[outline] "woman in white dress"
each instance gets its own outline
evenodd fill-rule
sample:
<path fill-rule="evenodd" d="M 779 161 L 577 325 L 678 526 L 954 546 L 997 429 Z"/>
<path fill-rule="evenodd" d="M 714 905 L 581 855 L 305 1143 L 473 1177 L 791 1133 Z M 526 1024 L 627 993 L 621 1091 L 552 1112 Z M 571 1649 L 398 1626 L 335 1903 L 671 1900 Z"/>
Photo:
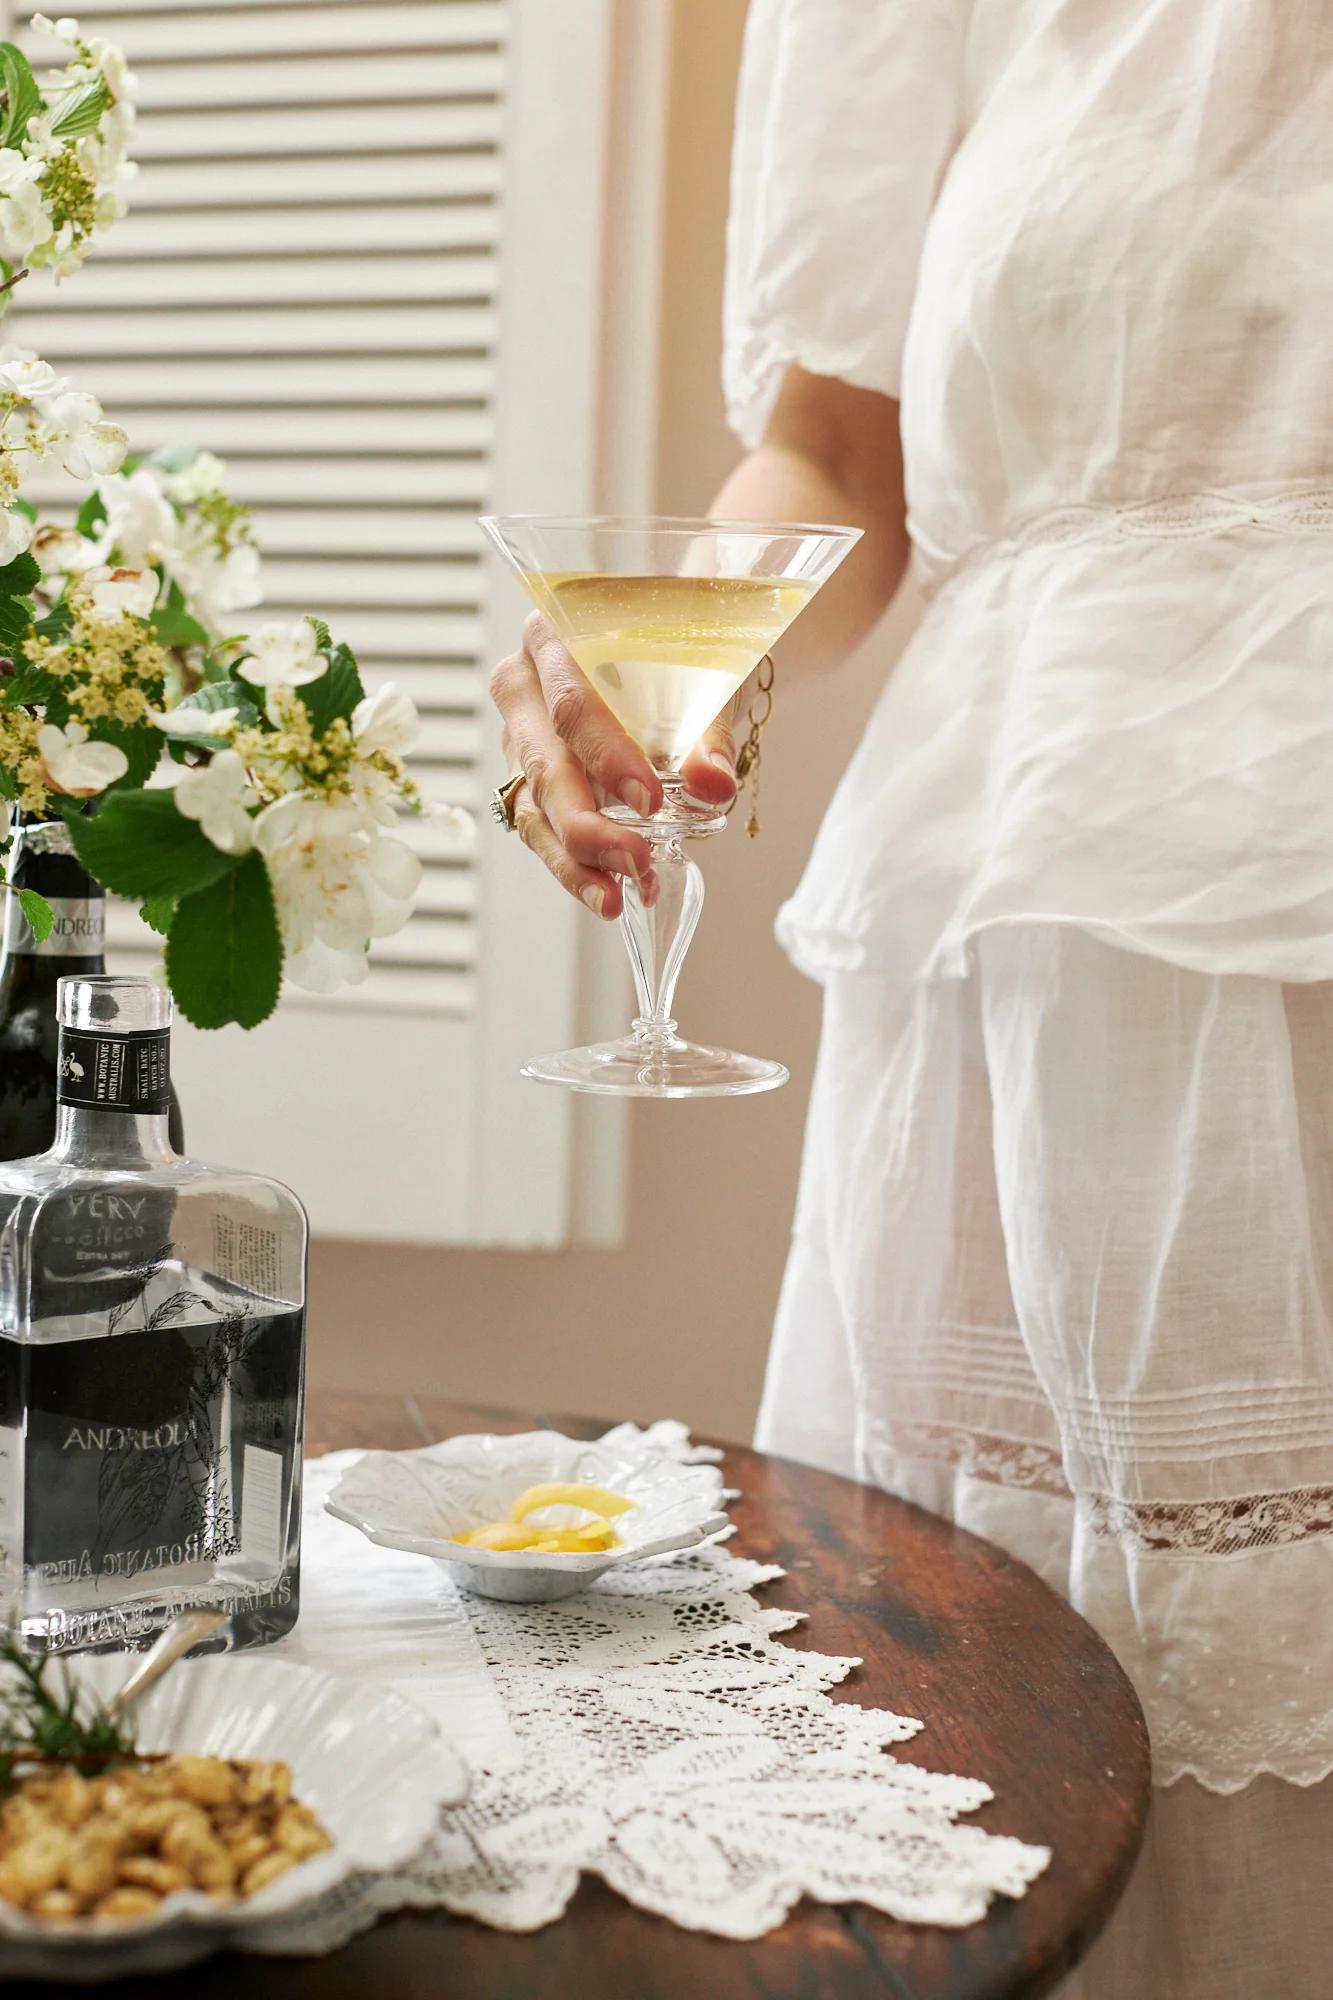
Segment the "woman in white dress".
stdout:
<path fill-rule="evenodd" d="M 833 668 L 877 622 L 912 559 L 929 603 L 836 797 L 779 935 L 827 995 L 797 1219 L 760 1423 L 760 1444 L 902 1493 L 1015 1551 L 1073 1600 L 1127 1666 L 1150 1719 L 1158 1793 L 1143 1862 L 1109 1930 L 1065 1991 L 1080 2000 L 1316 2000 L 1333 1990 L 1333 1076 L 1333 3 L 1307 0 L 753 0 L 738 116 L 726 328 L 728 403 L 749 454 L 714 502 L 719 517 L 850 520 L 866 538 L 779 649 L 782 683 Z M 657 781 L 538 619 L 496 677 L 524 839 L 572 890 L 609 920 L 647 849 L 596 815 L 590 778 L 642 810 Z M 710 801 L 731 795 L 730 737 L 719 727 L 691 761 L 691 787 Z"/>

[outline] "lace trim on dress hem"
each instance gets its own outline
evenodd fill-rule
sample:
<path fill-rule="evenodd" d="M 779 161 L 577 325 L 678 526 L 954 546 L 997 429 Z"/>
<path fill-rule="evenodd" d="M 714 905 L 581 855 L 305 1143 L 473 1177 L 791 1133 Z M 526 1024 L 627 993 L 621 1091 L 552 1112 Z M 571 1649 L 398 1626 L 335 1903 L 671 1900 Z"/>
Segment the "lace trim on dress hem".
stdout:
<path fill-rule="evenodd" d="M 1230 1797 L 1260 1778 L 1270 1777 L 1306 1790 L 1333 1778 L 1333 1710 L 1328 1710 L 1297 1727 L 1260 1720 L 1206 1737 L 1201 1732 L 1184 1725 L 1153 1731 L 1153 1786 L 1162 1790 L 1187 1778 L 1216 1794 Z"/>
<path fill-rule="evenodd" d="M 979 565 L 1039 546 L 1074 546 L 1104 540 L 1183 539 L 1202 537 L 1244 528 L 1266 533 L 1333 532 L 1333 486 L 1326 482 L 1305 482 L 1274 492 L 1212 491 L 1160 496 L 1122 505 L 1077 503 L 1034 516 L 1000 537 L 983 542 L 955 557 L 931 547 L 913 525 L 913 543 L 925 585 L 933 591 Z"/>
<path fill-rule="evenodd" d="M 1090 1497 L 1090 1521 L 1095 1533 L 1146 1552 L 1173 1552 L 1224 1556 L 1277 1547 L 1333 1534 L 1333 1486 L 1229 1499 L 1188 1502 L 1124 1502 L 1101 1494 Z"/>
<path fill-rule="evenodd" d="M 968 1477 L 1013 1488 L 1032 1489 L 1077 1502 L 1086 1512 L 1086 1522 L 1096 1535 L 1142 1553 L 1231 1556 L 1333 1535 L 1333 1485 L 1271 1493 L 1188 1501 L 1127 1501 L 1105 1493 L 1073 1494 L 1058 1451 L 1049 1446 L 970 1431 L 934 1422 L 877 1424 L 875 1434 L 904 1456 L 943 1460 Z"/>
<path fill-rule="evenodd" d="M 967 1476 L 1006 1486 L 1037 1490 L 1069 1501 L 1075 1498 L 1065 1476 L 1060 1452 L 1051 1446 L 994 1435 L 988 1435 L 945 1424 L 920 1421 L 875 1424 L 875 1435 L 901 1456 L 943 1460 Z"/>

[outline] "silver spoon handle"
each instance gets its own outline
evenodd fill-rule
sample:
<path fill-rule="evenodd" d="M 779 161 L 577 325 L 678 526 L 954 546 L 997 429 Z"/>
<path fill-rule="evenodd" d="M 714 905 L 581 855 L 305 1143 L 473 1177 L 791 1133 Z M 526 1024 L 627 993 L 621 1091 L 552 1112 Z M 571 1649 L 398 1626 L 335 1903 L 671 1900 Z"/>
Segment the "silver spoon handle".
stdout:
<path fill-rule="evenodd" d="M 112 1718 L 122 1717 L 182 1657 L 227 1622 L 227 1614 L 218 1610 L 201 1610 L 182 1613 L 168 1625 L 150 1649 L 140 1659 L 108 1706 Z"/>

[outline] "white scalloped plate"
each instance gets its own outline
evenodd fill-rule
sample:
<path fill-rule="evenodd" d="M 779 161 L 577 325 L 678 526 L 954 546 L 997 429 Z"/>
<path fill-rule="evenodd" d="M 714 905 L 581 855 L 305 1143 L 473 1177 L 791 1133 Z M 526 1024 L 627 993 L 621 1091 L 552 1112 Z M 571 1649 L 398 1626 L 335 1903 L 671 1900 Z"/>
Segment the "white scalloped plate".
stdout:
<path fill-rule="evenodd" d="M 219 1906 L 192 1892 L 171 1896 L 149 1919 L 113 1925 L 84 1919 L 57 1928 L 0 1903 L 0 1976 L 81 1983 L 182 1967 L 224 1948 L 244 1949 L 254 1927 L 292 1915 L 354 1873 L 388 1873 L 404 1866 L 426 1845 L 442 1807 L 460 1803 L 470 1788 L 467 1767 L 426 1716 L 396 1693 L 334 1678 L 318 1670 L 262 1655 L 219 1655 L 181 1663 L 145 1698 L 139 1710 L 138 1739 L 144 1749 L 285 1760 L 293 1767 L 295 1795 L 313 1808 L 334 1841 L 330 1851 L 305 1861 L 241 1904 Z M 124 1655 L 72 1658 L 69 1667 L 76 1680 L 103 1698 L 117 1690 L 130 1666 Z"/>
<path fill-rule="evenodd" d="M 358 1529 L 377 1545 L 438 1560 L 462 1587 L 489 1597 L 518 1602 L 550 1602 L 582 1591 L 613 1566 L 691 1549 L 727 1527 L 721 1474 L 715 1464 L 684 1464 L 632 1434 L 611 1433 L 597 1442 L 577 1441 L 552 1430 L 509 1436 L 470 1434 L 417 1450 L 367 1453 L 343 1474 L 325 1504 L 329 1512 Z M 573 1555 L 499 1552 L 460 1545 L 452 1537 L 485 1522 L 507 1518 L 512 1501 L 528 1486 L 549 1481 L 590 1483 L 608 1487 L 636 1501 L 635 1508 L 615 1521 L 622 1545 L 610 1551 Z"/>

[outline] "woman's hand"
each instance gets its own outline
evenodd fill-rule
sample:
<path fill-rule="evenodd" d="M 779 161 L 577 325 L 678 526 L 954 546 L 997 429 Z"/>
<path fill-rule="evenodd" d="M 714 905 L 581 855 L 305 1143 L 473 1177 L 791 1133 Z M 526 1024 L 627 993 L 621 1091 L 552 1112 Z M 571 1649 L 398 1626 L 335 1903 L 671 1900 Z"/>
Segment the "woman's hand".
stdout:
<path fill-rule="evenodd" d="M 490 691 L 502 718 L 502 743 L 509 770 L 526 776 L 514 799 L 514 826 L 525 843 L 565 888 L 607 921 L 622 910 L 621 876 L 636 877 L 644 901 L 651 906 L 658 896 L 648 840 L 600 813 L 599 797 L 620 802 L 642 816 L 659 809 L 663 785 L 649 761 L 587 681 L 543 614 L 533 611 L 525 621 L 521 649 L 501 661 L 491 675 Z M 706 804 L 727 805 L 736 793 L 730 712 L 723 712 L 681 768 L 689 792 Z"/>

